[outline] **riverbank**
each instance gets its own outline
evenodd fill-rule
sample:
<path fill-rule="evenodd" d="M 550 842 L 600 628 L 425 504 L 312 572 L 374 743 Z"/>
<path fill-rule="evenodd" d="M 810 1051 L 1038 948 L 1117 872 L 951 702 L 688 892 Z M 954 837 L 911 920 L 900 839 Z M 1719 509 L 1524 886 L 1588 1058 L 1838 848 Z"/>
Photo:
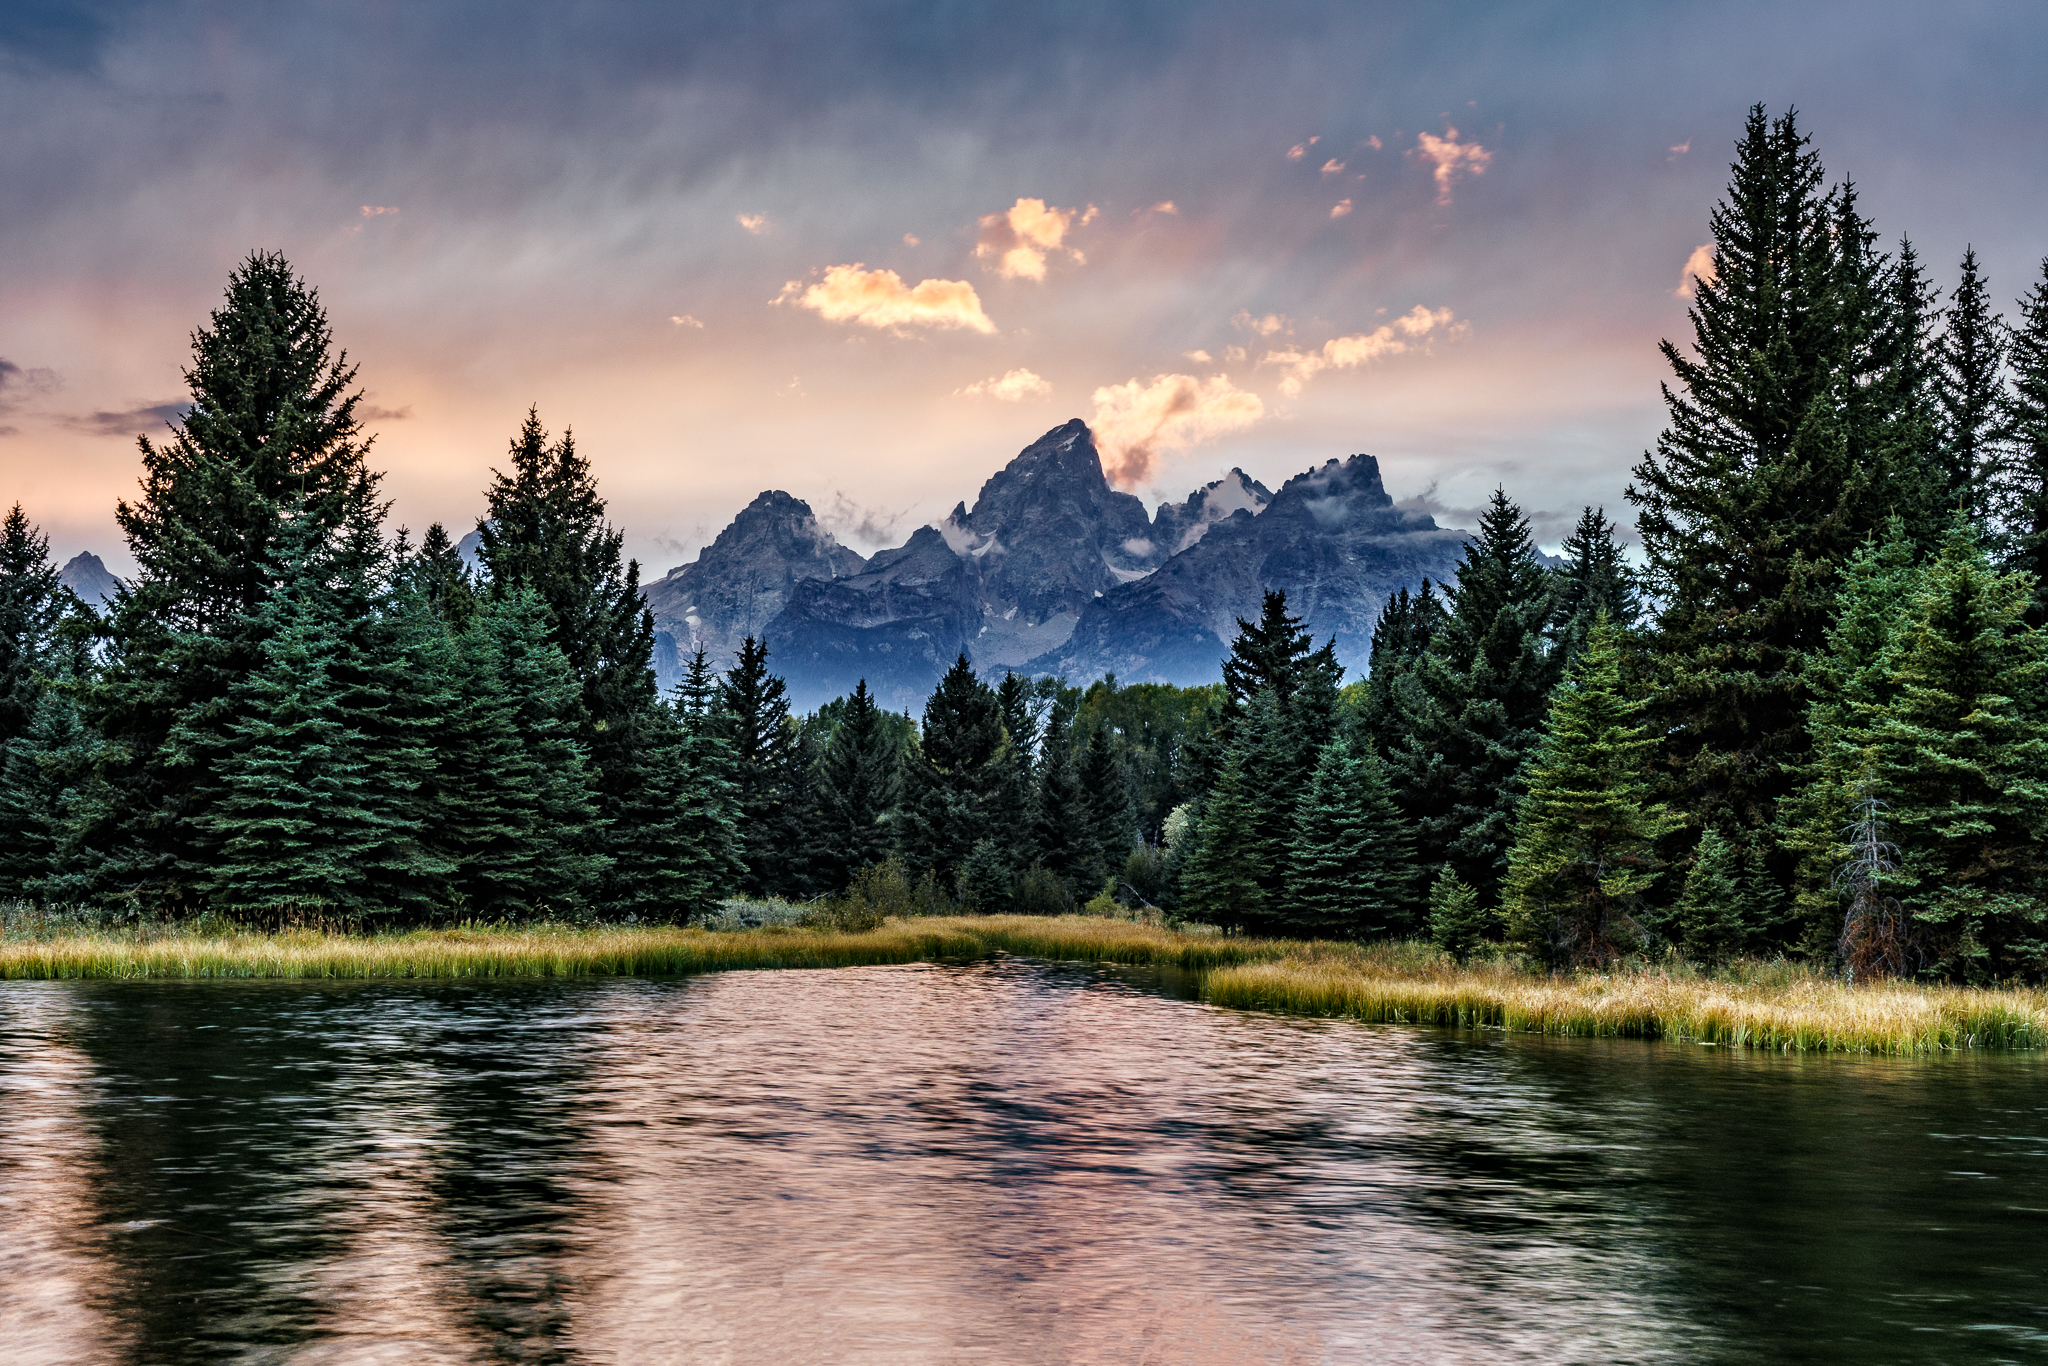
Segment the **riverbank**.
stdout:
<path fill-rule="evenodd" d="M 666 927 L 473 927 L 358 936 L 299 930 L 270 933 L 156 927 L 0 942 L 0 979 L 432 979 L 667 975 L 747 969 L 807 969 L 975 959 L 998 951 L 1039 958 L 1171 967 L 1203 973 L 1203 997 L 1214 1005 L 1287 1014 L 1582 1037 L 1628 1037 L 1792 1051 L 1922 1053 L 1974 1048 L 2025 1049 L 2048 1046 L 2048 993 L 1893 984 L 1848 986 L 1792 965 L 1755 965 L 1714 976 L 1662 969 L 1550 978 L 1523 973 L 1502 960 L 1459 966 L 1423 944 L 1307 944 L 1178 932 L 1120 920 L 1008 916 L 893 920 L 875 931 L 851 933 L 778 927 L 731 932 Z"/>

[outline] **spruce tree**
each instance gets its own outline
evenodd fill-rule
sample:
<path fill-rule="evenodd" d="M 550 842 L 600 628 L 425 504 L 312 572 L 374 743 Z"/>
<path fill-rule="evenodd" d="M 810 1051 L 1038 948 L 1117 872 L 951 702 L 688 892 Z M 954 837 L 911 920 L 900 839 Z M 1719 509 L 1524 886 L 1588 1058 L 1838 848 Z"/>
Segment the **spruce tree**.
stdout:
<path fill-rule="evenodd" d="M 1361 753 L 1347 740 L 1339 739 L 1322 748 L 1308 794 L 1299 805 L 1291 848 L 1283 930 L 1293 936 L 1331 938 L 1371 938 L 1401 935 L 1413 929 L 1417 871 L 1412 830 L 1394 800 L 1382 763 L 1375 754 Z"/>
<path fill-rule="evenodd" d="M 455 544 L 441 523 L 431 523 L 417 551 L 404 559 L 401 568 L 402 585 L 418 596 L 425 606 L 457 633 L 466 630 L 476 610 L 476 582 Z"/>
<path fill-rule="evenodd" d="M 1424 703 L 1416 695 L 1412 675 L 1447 619 L 1441 600 L 1427 579 L 1413 595 L 1404 585 L 1389 597 L 1375 625 L 1372 637 L 1364 700 L 1355 724 L 1358 735 L 1380 758 L 1389 759 L 1416 727 L 1415 716 Z"/>
<path fill-rule="evenodd" d="M 354 368 L 335 350 L 320 300 L 279 255 L 258 252 L 231 273 L 225 305 L 193 336 L 193 364 L 184 372 L 194 402 L 163 443 L 140 439 L 145 474 L 140 499 L 116 509 L 139 573 L 113 606 L 105 668 L 84 692 L 83 711 L 109 743 L 102 764 L 108 787 L 80 835 L 102 873 L 102 887 L 178 905 L 207 872 L 201 794 L 214 781 L 204 766 L 170 761 L 164 741 L 175 724 L 191 739 L 204 727 L 221 739 L 233 715 L 224 704 L 231 688 L 266 663 L 257 615 L 276 584 L 277 547 L 287 522 L 300 517 L 329 532 L 374 498 L 377 477 L 365 467 Z"/>
<path fill-rule="evenodd" d="M 1457 585 L 1448 595 L 1448 618 L 1415 670 L 1415 708 L 1411 732 L 1400 740 L 1394 759 L 1403 806 L 1415 823 L 1426 864 L 1448 859 L 1485 902 L 1493 900 L 1505 874 L 1511 823 L 1519 796 L 1517 775 L 1540 741 L 1549 695 L 1558 678 L 1558 664 L 1546 631 L 1555 611 L 1552 578 L 1538 560 L 1520 509 L 1498 488 L 1460 563 Z"/>
<path fill-rule="evenodd" d="M 1255 872 L 1255 812 L 1247 798 L 1243 751 L 1235 747 L 1226 755 L 1218 780 L 1203 802 L 1202 819 L 1195 846 L 1188 856 L 1181 874 L 1183 903 L 1189 913 L 1227 928 L 1244 929 L 1264 924 L 1268 914 L 1267 893 Z"/>
<path fill-rule="evenodd" d="M 2005 566 L 2033 576 L 2034 594 L 2027 620 L 2036 627 L 2048 626 L 2048 259 L 2043 260 L 2041 278 L 2018 302 L 2019 323 L 2008 340 L 2012 387 L 2007 398 L 1993 498 L 1996 518 L 2003 535 Z"/>
<path fill-rule="evenodd" d="M 1899 848 L 1901 869 L 1895 883 L 1935 972 L 1976 981 L 2038 975 L 2048 964 L 2048 908 L 2042 900 L 2048 864 L 2040 849 L 2048 828 L 2048 739 L 2042 738 L 2043 700 L 2048 697 L 2048 646 L 2023 622 L 2034 585 L 2024 575 L 1995 573 L 1974 530 L 1965 524 L 1921 577 L 1897 650 L 1897 693 L 1874 727 L 1875 791 L 1891 805 L 1892 835 Z"/>
<path fill-rule="evenodd" d="M 1939 449 L 1948 505 L 1967 508 L 1975 518 L 1984 516 L 1984 484 L 1997 470 L 2004 391 L 2002 373 L 2005 349 L 2002 320 L 1990 310 L 1986 283 L 1979 270 L 1973 247 L 1969 247 L 1961 262 L 1959 283 L 1951 295 L 1942 333 L 1934 345 L 1934 387 L 1939 413 Z"/>
<path fill-rule="evenodd" d="M 1676 908 L 1677 937 L 1689 959 L 1710 965 L 1722 963 L 1744 948 L 1747 935 L 1746 899 L 1738 848 L 1710 826 L 1701 835 Z"/>
<path fill-rule="evenodd" d="M 1823 647 L 1842 565 L 1892 512 L 1902 514 L 1920 545 L 1939 524 L 1928 503 L 1933 460 L 1921 342 L 1926 325 L 1925 290 L 1913 262 L 1887 267 L 1849 189 L 1825 193 L 1822 168 L 1792 114 L 1770 121 L 1759 106 L 1749 116 L 1726 196 L 1710 215 L 1715 269 L 1696 286 L 1691 354 L 1666 341 L 1661 347 L 1678 383 L 1665 389 L 1670 425 L 1636 468 L 1630 490 L 1646 559 L 1646 587 L 1661 604 L 1648 660 L 1668 790 L 1682 798 L 1691 820 L 1744 844 L 1768 841 L 1782 800 L 1806 758 L 1807 664 Z M 1787 874 L 1775 855 L 1773 878 Z"/>
<path fill-rule="evenodd" d="M 680 787 L 683 803 L 680 831 L 680 866 L 690 890 L 684 908 L 692 916 L 708 912 L 717 900 L 734 894 L 745 876 L 737 824 L 736 762 L 729 741 L 730 727 L 719 707 L 720 690 L 701 646 L 695 650 L 674 693 L 673 707 L 685 739 Z"/>
<path fill-rule="evenodd" d="M 1430 888 L 1427 901 L 1431 942 L 1461 965 L 1468 962 L 1472 954 L 1486 939 L 1495 918 L 1482 905 L 1478 892 L 1459 878 L 1451 864 L 1445 862 Z"/>
<path fill-rule="evenodd" d="M 63 668 L 60 636 L 67 620 L 77 619 L 86 609 L 59 581 L 57 568 L 50 559 L 47 539 L 16 503 L 0 524 L 0 746 L 29 727 L 49 677 Z"/>
<path fill-rule="evenodd" d="M 1575 529 L 1562 546 L 1565 563 L 1557 575 L 1556 606 L 1558 667 L 1567 667 L 1583 648 L 1596 620 L 1603 613 L 1622 632 L 1633 630 L 1642 613 L 1634 575 L 1626 563 L 1614 538 L 1616 526 L 1605 519 L 1603 508 L 1586 507 Z"/>
<path fill-rule="evenodd" d="M 797 824 L 800 812 L 790 810 L 792 768 L 799 770 L 784 680 L 768 672 L 766 643 L 748 635 L 721 684 L 720 706 L 729 727 L 729 741 L 734 759 L 742 853 L 748 868 L 745 890 L 755 896 L 786 895 L 792 890 L 792 875 L 802 836 Z"/>
<path fill-rule="evenodd" d="M 0 898 L 52 902 L 73 901 L 90 881 L 89 866 L 81 867 L 73 861 L 71 833 L 80 807 L 90 802 L 97 791 L 93 768 L 100 746 L 97 737 L 84 725 L 74 701 L 65 689 L 43 689 L 27 726 L 0 746 Z"/>
<path fill-rule="evenodd" d="M 991 805 L 1006 774 L 998 761 L 1004 752 L 1004 725 L 996 693 L 977 678 L 963 651 L 927 700 L 918 743 L 903 757 L 904 798 L 895 848 L 911 872 L 933 871 L 942 885 L 951 885 L 972 847 L 983 838 L 1001 841 L 1006 833 L 991 827 Z"/>
<path fill-rule="evenodd" d="M 1641 720 L 1645 702 L 1629 697 L 1622 683 L 1619 631 L 1602 615 L 1554 699 L 1547 732 L 1530 768 L 1527 796 L 1516 818 L 1504 906 L 1510 941 L 1548 962 L 1553 969 L 1578 961 L 1604 967 L 1640 942 L 1639 900 L 1658 876 L 1657 842 L 1677 824 L 1652 792 L 1648 765 L 1658 741 Z"/>
<path fill-rule="evenodd" d="M 1073 760 L 1070 720 L 1064 708 L 1054 707 L 1047 721 L 1037 768 L 1037 783 L 1031 815 L 1032 853 L 1035 861 L 1066 883 L 1070 895 L 1084 901 L 1102 881 L 1102 854 L 1087 798 Z"/>
<path fill-rule="evenodd" d="M 864 680 L 857 684 L 827 742 L 818 772 L 818 809 L 814 837 L 819 874 L 833 891 L 843 890 L 859 868 L 884 861 L 891 847 L 889 820 L 900 793 L 899 751 Z"/>
<path fill-rule="evenodd" d="M 1015 874 L 1002 850 L 993 840 L 983 839 L 975 844 L 961 868 L 958 879 L 959 901 L 969 913 L 988 915 L 1005 913 L 1011 906 L 1011 890 Z"/>
<path fill-rule="evenodd" d="M 1110 737 L 1108 726 L 1097 726 L 1089 737 L 1078 777 L 1101 875 L 1097 880 L 1116 877 L 1139 840 L 1127 768 Z"/>

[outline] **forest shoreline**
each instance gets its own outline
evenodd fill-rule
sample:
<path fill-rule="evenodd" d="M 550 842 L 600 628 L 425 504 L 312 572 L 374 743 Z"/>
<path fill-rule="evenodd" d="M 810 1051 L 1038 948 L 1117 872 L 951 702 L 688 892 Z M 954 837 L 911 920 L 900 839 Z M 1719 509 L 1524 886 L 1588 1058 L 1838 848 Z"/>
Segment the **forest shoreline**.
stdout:
<path fill-rule="evenodd" d="M 808 969 L 970 960 L 1001 952 L 1048 959 L 1176 968 L 1202 973 L 1201 999 L 1213 1005 L 1282 1014 L 1571 1037 L 1641 1038 L 1779 1051 L 1910 1055 L 1972 1050 L 2024 1050 L 2048 1046 L 2048 992 L 1884 982 L 1853 986 L 1790 963 L 1750 964 L 1716 976 L 1677 966 L 1542 976 L 1500 958 L 1459 965 L 1422 943 L 1307 943 L 1194 933 L 1102 917 L 961 916 L 895 920 L 867 933 L 775 928 L 724 932 L 661 926 L 478 926 L 353 936 L 311 930 L 200 932 L 175 927 L 26 938 L 0 943 L 0 980 L 419 980 L 674 975 L 746 969 Z"/>

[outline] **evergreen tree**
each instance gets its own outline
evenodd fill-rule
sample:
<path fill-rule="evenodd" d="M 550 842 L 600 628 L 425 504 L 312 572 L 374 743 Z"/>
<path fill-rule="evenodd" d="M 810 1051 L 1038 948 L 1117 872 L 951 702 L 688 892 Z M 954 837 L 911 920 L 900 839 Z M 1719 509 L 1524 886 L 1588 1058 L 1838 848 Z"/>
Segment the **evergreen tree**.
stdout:
<path fill-rule="evenodd" d="M 977 678 L 963 651 L 926 702 L 919 742 L 904 758 L 904 798 L 896 850 L 912 872 L 934 871 L 942 885 L 952 883 L 972 847 L 982 839 L 1000 839 L 1006 833 L 991 828 L 990 805 L 1006 773 L 998 761 L 1004 751 L 1004 726 L 995 692 Z"/>
<path fill-rule="evenodd" d="M 1967 248 L 1961 264 L 1959 283 L 1950 298 L 1943 331 L 1934 348 L 1934 384 L 1939 416 L 1939 452 L 1949 505 L 1967 508 L 1976 517 L 1984 516 L 1984 483 L 1996 471 L 2004 392 L 2002 374 L 2005 346 L 2001 319 L 1989 307 L 1987 289 L 1972 248 Z"/>
<path fill-rule="evenodd" d="M 1412 731 L 1400 740 L 1394 759 L 1403 806 L 1417 825 L 1419 844 L 1427 862 L 1449 859 L 1486 902 L 1494 897 L 1504 874 L 1521 769 L 1540 741 L 1549 695 L 1558 678 L 1558 665 L 1546 634 L 1555 609 L 1551 577 L 1538 560 L 1520 509 L 1497 489 L 1476 536 L 1466 547 L 1444 626 L 1415 670 L 1416 700 Z"/>
<path fill-rule="evenodd" d="M 83 694 L 86 720 L 109 741 L 102 763 L 108 786 L 81 835 L 109 891 L 115 886 L 174 905 L 207 873 L 201 795 L 214 781 L 202 765 L 170 762 L 164 744 L 174 724 L 188 737 L 180 752 L 217 752 L 222 746 L 193 745 L 202 727 L 222 739 L 235 714 L 225 703 L 231 687 L 266 664 L 257 616 L 275 585 L 278 543 L 288 521 L 302 517 L 330 532 L 375 498 L 376 476 L 367 471 L 356 411 L 355 370 L 333 344 L 318 296 L 275 254 L 255 253 L 230 275 L 226 303 L 193 338 L 193 363 L 184 373 L 194 401 L 164 444 L 141 438 L 144 475 L 141 500 L 119 503 L 116 513 L 140 572 L 113 606 L 106 668 Z"/>
<path fill-rule="evenodd" d="M 986 915 L 1003 913 L 1011 909 L 1011 891 L 1014 873 L 1002 850 L 993 840 L 983 839 L 975 844 L 961 868 L 958 880 L 959 900 L 967 912 Z"/>
<path fill-rule="evenodd" d="M 1263 690 L 1270 690 L 1284 712 L 1300 685 L 1312 651 L 1312 638 L 1299 619 L 1288 612 L 1284 590 L 1266 590 L 1263 595 L 1261 617 L 1257 623 L 1237 618 L 1237 633 L 1222 667 L 1225 698 L 1221 718 L 1224 739 L 1234 739 L 1235 729 L 1253 698 Z"/>
<path fill-rule="evenodd" d="M 1806 664 L 1823 647 L 1841 566 L 1896 510 L 1922 545 L 1932 530 L 1928 490 L 1934 469 L 1920 346 L 1926 326 L 1925 289 L 1910 258 L 1890 269 L 1875 252 L 1852 189 L 1823 193 L 1821 166 L 1792 114 L 1770 121 L 1759 106 L 1750 115 L 1726 197 L 1711 214 L 1715 268 L 1695 289 L 1692 355 L 1667 342 L 1661 347 L 1678 383 L 1665 389 L 1670 425 L 1638 466 L 1630 490 L 1647 562 L 1647 586 L 1661 604 L 1649 662 L 1670 791 L 1681 795 L 1692 819 L 1744 844 L 1768 840 L 1781 800 L 1806 756 Z"/>
<path fill-rule="evenodd" d="M 47 538 L 30 522 L 17 502 L 0 525 L 0 746 L 26 730 L 34 719 L 47 679 L 62 668 L 60 635 L 66 621 L 84 613 L 84 605 L 58 581 L 58 570 L 49 558 Z"/>
<path fill-rule="evenodd" d="M 1235 746 L 1225 757 L 1217 782 L 1204 801 L 1199 834 L 1182 870 L 1182 898 L 1188 911 L 1227 928 L 1245 928 L 1264 923 L 1268 909 L 1265 889 L 1254 872 L 1255 814 L 1246 795 L 1244 754 Z"/>
<path fill-rule="evenodd" d="M 1557 575 L 1556 602 L 1558 666 L 1565 669 L 1582 651 L 1597 619 L 1604 613 L 1621 632 L 1633 630 L 1641 615 L 1640 598 L 1631 572 L 1614 537 L 1616 526 L 1605 519 L 1603 508 L 1586 507 L 1575 529 L 1562 546 L 1565 564 Z"/>
<path fill-rule="evenodd" d="M 602 899 L 609 914 L 636 919 L 680 923 L 714 912 L 717 899 L 733 887 L 730 822 L 710 834 L 708 852 L 703 806 L 710 775 L 701 772 L 693 736 L 674 708 L 662 703 L 625 721 L 638 730 L 629 750 L 642 766 L 622 807 L 624 819 L 636 833 L 632 840 L 613 840 L 608 848 L 613 862 L 606 877 Z"/>
<path fill-rule="evenodd" d="M 825 747 L 818 773 L 819 798 L 815 840 L 820 875 L 832 890 L 843 889 L 861 867 L 882 862 L 888 855 L 891 842 L 888 821 L 900 795 L 899 749 L 863 679 L 851 695 Z"/>
<path fill-rule="evenodd" d="M 1073 761 L 1070 721 L 1063 708 L 1055 707 L 1048 719 L 1037 767 L 1037 785 L 1031 814 L 1032 852 L 1036 862 L 1066 882 L 1069 892 L 1084 900 L 1102 880 L 1102 852 L 1092 820 L 1090 805 Z"/>
<path fill-rule="evenodd" d="M 1341 738 L 1322 748 L 1309 792 L 1298 808 L 1287 883 L 1285 932 L 1303 937 L 1366 938 L 1399 935 L 1413 928 L 1417 873 L 1412 832 L 1395 802 L 1380 759 L 1360 752 Z"/>
<path fill-rule="evenodd" d="M 1387 600 L 1373 631 L 1364 699 L 1356 724 L 1361 739 L 1382 759 L 1391 758 L 1404 739 L 1416 729 L 1415 716 L 1425 702 L 1416 696 L 1412 675 L 1448 618 L 1432 585 L 1426 579 L 1416 594 L 1402 586 Z"/>
<path fill-rule="evenodd" d="M 1897 648 L 1897 694 L 1874 728 L 1875 788 L 1889 803 L 1902 868 L 1893 883 L 1911 914 L 1927 959 L 1944 975 L 1982 980 L 2039 974 L 2048 964 L 2042 837 L 2048 833 L 2048 743 L 2041 730 L 2048 648 L 2024 620 L 2034 586 L 2024 575 L 1994 573 L 1973 529 L 1959 528 L 1923 575 Z"/>
<path fill-rule="evenodd" d="M 97 737 L 84 725 L 72 697 L 65 690 L 45 688 L 26 727 L 0 746 L 0 899 L 75 901 L 79 884 L 90 882 L 89 869 L 73 864 L 70 833 L 79 807 L 92 800 L 95 790 L 93 767 L 99 748 Z"/>
<path fill-rule="evenodd" d="M 1089 737 L 1079 775 L 1086 815 L 1101 872 L 1096 882 L 1119 874 L 1138 837 L 1128 774 L 1106 726 L 1097 726 Z"/>
<path fill-rule="evenodd" d="M 403 586 L 419 597 L 423 604 L 456 633 L 466 630 L 476 611 L 476 581 L 444 527 L 437 522 L 430 525 L 417 552 L 401 559 L 401 578 Z"/>
<path fill-rule="evenodd" d="M 1245 709 L 1232 752 L 1240 757 L 1246 826 L 1240 837 L 1246 875 L 1256 880 L 1262 891 L 1255 908 L 1247 907 L 1244 928 L 1258 932 L 1270 930 L 1286 905 L 1297 809 L 1309 783 L 1302 773 L 1303 736 L 1281 705 L 1274 689 L 1262 687 Z"/>
<path fill-rule="evenodd" d="M 1430 938 L 1433 944 L 1463 966 L 1488 935 L 1493 919 L 1482 906 L 1478 892 L 1458 878 L 1451 864 L 1445 862 L 1429 891 L 1428 902 Z"/>
<path fill-rule="evenodd" d="M 729 727 L 729 741 L 734 759 L 742 853 L 748 868 L 746 891 L 755 896 L 784 895 L 791 891 L 795 852 L 800 848 L 799 811 L 790 810 L 791 769 L 797 768 L 796 741 L 783 680 L 767 671 L 767 644 L 749 635 L 721 685 L 720 706 Z"/>
<path fill-rule="evenodd" d="M 1579 960 L 1603 967 L 1639 942 L 1638 901 L 1657 876 L 1656 843 L 1677 824 L 1652 793 L 1648 769 L 1657 740 L 1640 721 L 1646 703 L 1628 697 L 1621 680 L 1621 654 L 1617 629 L 1602 615 L 1554 700 L 1548 730 L 1531 766 L 1527 796 L 1517 816 L 1506 889 L 1506 917 L 1510 941 L 1546 960 L 1553 969 Z"/>
<path fill-rule="evenodd" d="M 695 650 L 674 695 L 674 710 L 685 740 L 679 786 L 682 796 L 678 868 L 690 888 L 682 907 L 691 917 L 710 911 L 714 902 L 736 891 L 746 873 L 737 826 L 736 762 L 728 738 L 730 727 L 718 706 L 719 689 L 701 646 Z"/>
<path fill-rule="evenodd" d="M 2019 325 L 2009 336 L 2009 358 L 2012 377 L 1995 480 L 1994 504 L 1997 520 L 2004 534 L 2006 567 L 2033 575 L 2034 596 L 2027 620 L 2036 627 L 2048 625 L 2048 259 L 2043 260 L 2041 280 L 2018 301 Z"/>
<path fill-rule="evenodd" d="M 1687 956 L 1698 962 L 1717 965 L 1742 950 L 1747 936 L 1746 899 L 1738 848 L 1710 827 L 1701 834 L 1676 910 L 1678 937 Z"/>

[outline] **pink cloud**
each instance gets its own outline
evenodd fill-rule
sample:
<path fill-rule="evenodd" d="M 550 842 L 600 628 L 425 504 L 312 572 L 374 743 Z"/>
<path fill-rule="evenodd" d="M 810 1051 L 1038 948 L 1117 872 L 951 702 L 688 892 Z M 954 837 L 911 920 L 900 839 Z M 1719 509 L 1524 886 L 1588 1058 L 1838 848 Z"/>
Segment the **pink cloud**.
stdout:
<path fill-rule="evenodd" d="M 1347 197 L 1331 208 L 1330 216 L 1333 220 L 1346 216 L 1352 212 L 1353 206 L 1353 201 Z"/>
<path fill-rule="evenodd" d="M 1455 334 L 1462 325 L 1456 325 L 1452 311 L 1447 308 L 1432 310 L 1420 304 L 1406 314 L 1369 332 L 1334 338 L 1312 352 L 1293 347 L 1269 352 L 1259 363 L 1285 367 L 1279 388 L 1289 397 L 1298 396 L 1310 379 L 1324 370 L 1357 368 L 1426 346 L 1433 334 Z"/>
<path fill-rule="evenodd" d="M 909 328 L 967 329 L 990 335 L 998 330 L 983 310 L 975 290 L 968 282 L 928 279 L 910 287 L 892 270 L 867 271 L 861 263 L 828 267 L 820 280 L 806 287 L 799 281 L 789 281 L 773 303 L 792 301 L 830 321 L 847 321 L 900 333 Z"/>
<path fill-rule="evenodd" d="M 1717 278 L 1714 262 L 1715 244 L 1707 243 L 1696 247 L 1691 253 L 1681 271 L 1680 283 L 1674 292 L 1676 296 L 1690 299 L 1696 297 L 1696 283 L 1703 281 L 1711 285 Z"/>
<path fill-rule="evenodd" d="M 1048 254 L 1062 250 L 1077 263 L 1085 263 L 1085 257 L 1079 250 L 1063 245 L 1072 227 L 1089 223 L 1100 212 L 1091 204 L 1084 210 L 1052 208 L 1042 199 L 1021 197 L 1004 213 L 983 215 L 979 220 L 980 235 L 974 252 L 978 258 L 996 261 L 994 268 L 1002 278 L 1044 281 Z"/>
<path fill-rule="evenodd" d="M 1434 164 L 1433 174 L 1438 191 L 1437 204 L 1444 205 L 1451 203 L 1453 183 L 1461 174 L 1482 175 L 1492 159 L 1492 153 L 1475 142 L 1459 143 L 1457 129 L 1447 126 L 1446 136 L 1441 138 L 1427 132 L 1419 134 L 1418 144 L 1412 154 Z"/>
<path fill-rule="evenodd" d="M 1178 450 L 1247 427 L 1264 416 L 1264 404 L 1257 395 L 1238 389 L 1226 375 L 1215 375 L 1204 381 L 1185 374 L 1157 375 L 1149 384 L 1133 379 L 1124 384 L 1097 388 L 1093 393 L 1094 412 L 1090 423 L 1105 461 L 1107 476 L 1120 487 L 1128 488 L 1147 482 L 1156 470 L 1162 450 Z"/>
<path fill-rule="evenodd" d="M 1322 174 L 1333 174 L 1343 172 L 1346 168 L 1345 163 L 1331 157 L 1321 168 Z"/>
<path fill-rule="evenodd" d="M 1048 382 L 1028 369 L 1018 368 L 1009 371 L 999 378 L 984 380 L 967 386 L 958 392 L 966 396 L 985 396 L 1008 402 L 1020 402 L 1027 398 L 1045 397 L 1051 394 L 1052 388 Z"/>

